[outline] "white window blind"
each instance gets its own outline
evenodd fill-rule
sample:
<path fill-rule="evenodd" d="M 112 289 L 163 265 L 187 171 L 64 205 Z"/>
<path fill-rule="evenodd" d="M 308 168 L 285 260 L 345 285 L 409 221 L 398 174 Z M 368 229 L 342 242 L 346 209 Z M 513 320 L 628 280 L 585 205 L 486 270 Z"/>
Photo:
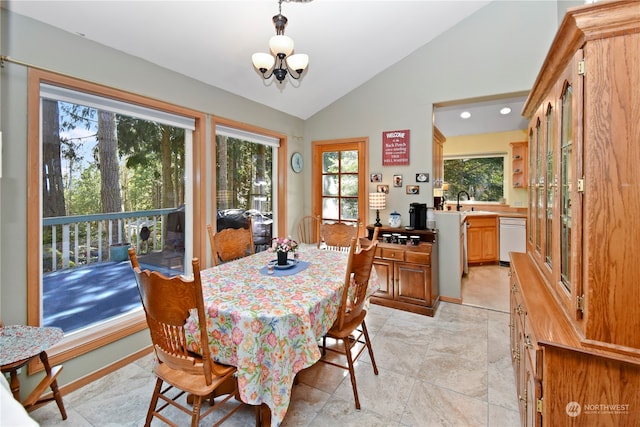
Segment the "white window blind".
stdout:
<path fill-rule="evenodd" d="M 195 130 L 195 120 L 191 117 L 183 116 L 147 107 L 129 103 L 114 99 L 104 97 L 47 84 L 41 84 L 40 93 L 42 98 L 72 103 L 114 113 L 155 122 L 192 131 Z"/>
<path fill-rule="evenodd" d="M 242 130 L 222 125 L 216 125 L 216 130 L 215 128 L 216 135 L 226 136 L 228 137 L 251 142 L 265 145 L 273 147 L 278 148 L 280 140 L 277 138 L 265 135 Z"/>

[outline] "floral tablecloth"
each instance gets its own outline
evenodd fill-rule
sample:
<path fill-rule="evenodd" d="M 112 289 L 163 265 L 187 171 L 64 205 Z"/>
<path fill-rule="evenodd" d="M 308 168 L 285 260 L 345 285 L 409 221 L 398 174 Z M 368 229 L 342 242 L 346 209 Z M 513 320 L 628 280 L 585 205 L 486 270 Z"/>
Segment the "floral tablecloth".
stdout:
<path fill-rule="evenodd" d="M 278 426 L 283 420 L 289 404 L 295 373 L 314 364 L 322 356 L 317 343 L 335 321 L 345 276 L 347 261 L 347 253 L 305 248 L 301 254 L 301 261 L 309 262 L 308 268 L 294 275 L 279 277 L 261 274 L 259 270 L 275 257 L 273 253 L 263 252 L 242 259 L 201 271 L 210 347 L 212 356 L 217 361 L 237 367 L 240 396 L 244 402 L 257 405 L 263 403 L 270 406 L 272 426 Z M 196 352 L 200 334 L 196 320 L 192 318 L 187 326 L 189 343 Z M 378 282 L 373 273 L 371 283 Z"/>

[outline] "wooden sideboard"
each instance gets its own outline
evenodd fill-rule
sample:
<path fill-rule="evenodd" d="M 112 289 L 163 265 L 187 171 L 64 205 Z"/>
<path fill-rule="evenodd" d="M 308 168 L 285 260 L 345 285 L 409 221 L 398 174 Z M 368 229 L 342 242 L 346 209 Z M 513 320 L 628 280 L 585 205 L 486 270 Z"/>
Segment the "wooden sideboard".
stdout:
<path fill-rule="evenodd" d="M 379 241 L 374 262 L 374 266 L 380 282 L 380 288 L 371 298 L 371 302 L 385 306 L 425 315 L 433 316 L 439 303 L 438 270 L 438 255 L 437 232 L 433 230 L 406 230 L 402 228 L 381 227 L 378 235 Z M 382 235 L 389 233 L 399 233 L 404 236 L 421 236 L 419 245 L 387 243 L 382 241 Z M 374 225 L 367 226 L 369 238 L 373 235 Z"/>

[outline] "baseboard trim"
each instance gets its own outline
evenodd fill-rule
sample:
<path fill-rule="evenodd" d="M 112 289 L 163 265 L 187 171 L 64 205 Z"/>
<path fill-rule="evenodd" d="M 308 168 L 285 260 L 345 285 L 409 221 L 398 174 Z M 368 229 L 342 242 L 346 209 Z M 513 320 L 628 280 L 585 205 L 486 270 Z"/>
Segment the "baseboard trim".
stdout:
<path fill-rule="evenodd" d="M 440 296 L 440 300 L 446 302 L 458 304 L 462 304 L 462 298 L 457 298 L 442 296 Z"/>
<path fill-rule="evenodd" d="M 153 347 L 150 345 L 108 365 L 85 376 L 79 378 L 69 383 L 59 387 L 60 391 L 63 396 L 79 389 L 135 361 L 149 354 L 153 351 Z"/>

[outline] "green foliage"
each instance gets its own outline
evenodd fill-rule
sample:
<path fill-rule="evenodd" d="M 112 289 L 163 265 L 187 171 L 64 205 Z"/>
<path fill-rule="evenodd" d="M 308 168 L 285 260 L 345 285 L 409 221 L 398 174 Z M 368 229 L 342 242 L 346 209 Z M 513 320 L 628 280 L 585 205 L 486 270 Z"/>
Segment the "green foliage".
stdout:
<path fill-rule="evenodd" d="M 341 163 L 340 165 L 342 173 L 358 173 L 358 150 L 352 151 L 344 151 L 340 152 L 341 154 Z"/>
<path fill-rule="evenodd" d="M 161 206 L 159 195 L 162 187 L 159 181 L 158 168 L 146 167 L 138 165 L 126 170 L 127 176 L 127 191 L 122 191 L 126 195 L 125 204 L 126 211 L 139 211 L 155 209 Z"/>
<path fill-rule="evenodd" d="M 80 177 L 76 181 L 72 189 L 65 188 L 66 197 L 69 203 L 69 207 L 67 210 L 68 215 L 84 215 L 97 213 L 101 211 L 100 184 L 100 173 L 96 164 L 92 163 L 80 173 Z"/>
<path fill-rule="evenodd" d="M 444 179 L 449 185 L 448 195 L 450 199 L 457 197 L 459 191 L 466 191 L 477 201 L 497 201 L 504 196 L 504 157 L 500 156 L 496 157 L 455 159 L 449 159 L 444 161 Z"/>
<path fill-rule="evenodd" d="M 264 213 L 270 212 L 272 208 L 272 171 L 273 149 L 267 146 L 249 141 L 232 138 L 226 138 L 226 148 L 227 152 L 226 161 L 226 183 L 221 180 L 223 163 L 221 157 L 223 138 L 216 136 L 216 172 L 217 190 L 231 190 L 232 198 L 229 208 L 246 209 L 257 209 Z M 257 208 L 256 197 L 266 197 L 266 202 L 262 204 L 262 209 Z M 261 181 L 265 185 L 258 185 Z"/>

